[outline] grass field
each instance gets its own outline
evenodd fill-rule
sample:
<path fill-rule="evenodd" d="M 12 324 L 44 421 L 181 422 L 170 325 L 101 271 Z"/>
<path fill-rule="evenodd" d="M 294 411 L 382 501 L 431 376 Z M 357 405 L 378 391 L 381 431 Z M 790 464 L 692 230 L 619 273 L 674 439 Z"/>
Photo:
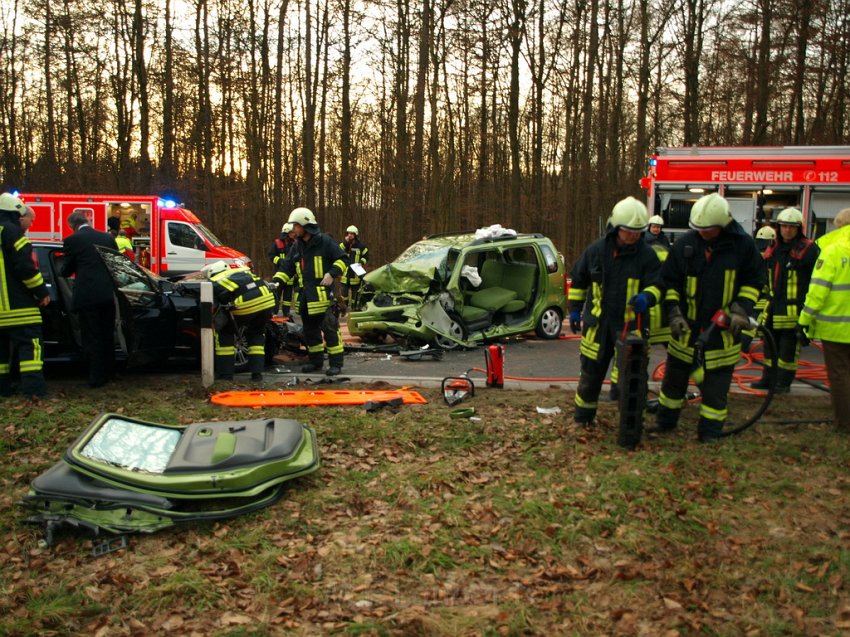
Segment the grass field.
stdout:
<path fill-rule="evenodd" d="M 552 390 L 531 392 L 482 389 L 465 406 L 475 406 L 480 422 L 452 420 L 437 390 L 421 390 L 430 403 L 368 413 L 356 407 L 251 410 L 216 407 L 194 380 L 140 376 L 96 393 L 52 387 L 52 399 L 35 406 L 16 398 L 0 403 L 3 504 L 0 579 L 0 635 L 446 635 L 838 635 L 850 633 L 850 440 L 823 423 L 762 424 L 718 444 L 698 445 L 692 408 L 674 434 L 647 439 L 635 453 L 616 446 L 616 407 L 604 403 L 596 427 L 579 429 L 570 420 L 572 393 Z M 162 422 L 251 419 L 266 416 L 294 417 L 316 427 L 324 462 L 318 473 L 293 482 L 284 499 L 268 509 L 225 522 L 192 525 L 129 538 L 129 548 L 98 558 L 91 557 L 92 537 L 63 532 L 54 548 L 39 548 L 40 530 L 27 525 L 16 501 L 27 492 L 29 482 L 53 463 L 96 414 L 116 410 L 131 416 Z M 764 420 L 813 421 L 831 416 L 827 395 L 800 397 L 792 393 L 770 409 Z M 560 415 L 538 415 L 536 406 L 560 406 Z M 742 414 L 752 407 L 746 399 L 735 399 L 732 410 Z"/>

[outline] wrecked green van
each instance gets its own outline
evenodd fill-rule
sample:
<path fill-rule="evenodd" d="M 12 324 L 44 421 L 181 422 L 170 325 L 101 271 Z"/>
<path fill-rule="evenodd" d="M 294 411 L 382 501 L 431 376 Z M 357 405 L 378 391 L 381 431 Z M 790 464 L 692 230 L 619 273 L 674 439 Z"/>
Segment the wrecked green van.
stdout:
<path fill-rule="evenodd" d="M 496 233 L 455 233 L 430 236 L 411 245 L 395 260 L 367 274 L 360 292 L 360 310 L 351 312 L 348 318 L 349 333 L 366 341 L 382 341 L 387 335 L 409 344 L 432 343 L 444 349 L 466 346 L 533 331 L 543 339 L 559 338 L 566 309 L 566 276 L 564 260 L 549 239 L 540 234 L 521 234 L 503 230 Z"/>

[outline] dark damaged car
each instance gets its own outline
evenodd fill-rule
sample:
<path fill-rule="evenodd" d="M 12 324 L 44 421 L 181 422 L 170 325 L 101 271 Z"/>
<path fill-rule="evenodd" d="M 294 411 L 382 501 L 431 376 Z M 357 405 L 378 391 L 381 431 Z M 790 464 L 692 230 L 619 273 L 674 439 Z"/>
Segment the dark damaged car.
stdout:
<path fill-rule="evenodd" d="M 177 282 L 165 279 L 138 265 L 116 251 L 98 247 L 101 256 L 113 279 L 116 307 L 116 324 L 115 329 L 117 357 L 126 361 L 127 367 L 136 367 L 171 360 L 200 361 L 200 276 L 194 275 Z M 71 361 L 80 360 L 82 355 L 81 337 L 77 315 L 69 310 L 75 279 L 59 276 L 64 256 L 61 244 L 35 241 L 33 247 L 38 266 L 49 289 L 50 303 L 42 309 L 43 327 L 43 357 L 46 362 Z M 301 331 L 281 322 L 269 321 L 266 332 L 266 356 L 269 361 L 282 348 L 299 348 Z M 237 371 L 247 368 L 247 345 L 243 338 L 237 338 Z"/>
<path fill-rule="evenodd" d="M 351 334 L 365 340 L 382 340 L 386 335 L 412 343 L 433 343 L 446 349 L 494 340 L 506 336 L 532 332 L 545 339 L 559 338 L 566 309 L 566 276 L 563 258 L 548 238 L 539 234 L 519 234 L 508 231 L 493 235 L 476 237 L 476 233 L 459 233 L 431 236 L 411 245 L 396 260 L 365 275 L 360 298 L 362 309 L 349 314 L 348 327 Z"/>

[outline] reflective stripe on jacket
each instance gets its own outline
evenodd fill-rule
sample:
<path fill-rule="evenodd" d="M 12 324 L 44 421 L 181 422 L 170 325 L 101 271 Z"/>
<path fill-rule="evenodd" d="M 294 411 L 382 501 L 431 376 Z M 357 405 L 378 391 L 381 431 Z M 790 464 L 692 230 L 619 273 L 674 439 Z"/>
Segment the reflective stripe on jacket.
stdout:
<path fill-rule="evenodd" d="M 234 315 L 249 315 L 267 309 L 273 308 L 275 303 L 273 294 L 264 281 L 255 275 L 247 268 L 241 268 L 229 269 L 215 275 L 210 279 L 214 287 L 214 294 L 219 304 L 231 304 L 235 307 L 230 311 Z"/>
<path fill-rule="evenodd" d="M 812 273 L 820 251 L 818 246 L 804 236 L 800 236 L 791 242 L 784 242 L 780 235 L 765 252 L 767 271 L 767 297 L 763 322 L 776 329 L 794 329 L 808 288 Z"/>
<path fill-rule="evenodd" d="M 49 294 L 41 273 L 36 267 L 33 257 L 33 250 L 29 239 L 22 233 L 16 213 L 0 212 L 0 243 L 3 247 L 0 251 L 0 322 L 0 328 L 42 323 L 42 317 L 36 299 L 41 299 Z"/>
<path fill-rule="evenodd" d="M 329 308 L 333 298 L 333 291 L 320 284 L 326 272 L 334 278 L 341 277 L 348 269 L 348 261 L 344 251 L 332 238 L 322 232 L 311 236 L 309 242 L 299 238 L 289 250 L 285 258 L 279 262 L 275 278 L 287 284 L 296 280 L 301 290 L 299 300 L 302 305 L 306 304 L 307 314 L 312 315 L 324 313 Z"/>

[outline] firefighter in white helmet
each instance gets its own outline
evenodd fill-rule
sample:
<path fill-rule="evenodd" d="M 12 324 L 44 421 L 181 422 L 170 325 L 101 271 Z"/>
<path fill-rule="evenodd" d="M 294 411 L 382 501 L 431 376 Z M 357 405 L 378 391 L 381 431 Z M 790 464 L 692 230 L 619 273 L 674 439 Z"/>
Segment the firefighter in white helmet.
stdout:
<path fill-rule="evenodd" d="M 340 296 L 343 314 L 347 309 L 349 305 L 355 310 L 359 309 L 359 291 L 363 278 L 351 266 L 357 263 L 365 270 L 368 260 L 369 249 L 360 238 L 359 228 L 351 224 L 346 229 L 344 240 L 339 246 L 346 252 L 350 266 L 341 279 L 341 287 Z"/>
<path fill-rule="evenodd" d="M 806 237 L 803 227 L 803 215 L 797 208 L 786 208 L 775 218 L 779 228 L 779 234 L 763 253 L 767 270 L 766 303 L 759 320 L 771 332 L 777 347 L 777 370 L 765 365 L 761 378 L 751 384 L 752 388 L 767 389 L 773 384 L 775 393 L 788 393 L 796 374 L 802 342 L 796 329 L 797 322 L 820 250 L 816 244 Z"/>
<path fill-rule="evenodd" d="M 237 329 L 243 328 L 248 347 L 248 365 L 252 381 L 257 382 L 262 381 L 265 362 L 265 327 L 272 314 L 274 306 L 274 296 L 268 286 L 247 267 L 232 268 L 223 260 L 204 266 L 201 271 L 213 285 L 213 293 L 217 308 L 215 318 L 215 367 L 216 377 L 222 380 L 233 380 L 236 350 L 235 346 Z"/>
<path fill-rule="evenodd" d="M 645 238 L 646 242 L 652 247 L 656 249 L 656 245 L 669 249 L 670 245 L 670 241 L 663 232 L 664 223 L 663 218 L 659 215 L 652 215 L 648 221 L 648 229 Z"/>
<path fill-rule="evenodd" d="M 761 254 L 764 256 L 765 250 L 776 240 L 776 232 L 771 225 L 764 225 L 756 231 L 755 240 L 756 244 Z"/>
<path fill-rule="evenodd" d="M 27 210 L 27 206 L 17 197 L 9 193 L 2 193 L 0 197 L 0 242 L 2 246 L 2 263 L 0 267 L 0 291 L 3 301 L 0 305 L 0 396 L 11 396 L 13 389 L 11 382 L 11 364 L 13 348 L 17 350 L 21 381 L 21 391 L 27 399 L 38 399 L 46 397 L 47 389 L 43 374 L 42 343 L 42 318 L 40 308 L 47 305 L 50 300 L 48 289 L 40 272 L 34 263 L 32 245 L 22 231 L 20 220 Z"/>
<path fill-rule="evenodd" d="M 728 393 L 734 369 L 740 357 L 742 331 L 748 328 L 751 314 L 765 281 L 764 264 L 753 239 L 732 217 L 728 202 L 715 192 L 702 197 L 693 205 L 690 216 L 690 231 L 678 238 L 662 268 L 659 285 L 664 292 L 663 306 L 668 316 L 671 331 L 664 377 L 660 392 L 655 431 L 669 431 L 677 426 L 691 374 L 698 379 L 702 398 L 697 434 L 701 443 L 720 439 L 727 414 Z M 728 317 L 728 327 L 724 329 L 716 326 L 708 331 L 719 309 Z"/>
<path fill-rule="evenodd" d="M 324 365 L 324 352 L 328 354 L 329 365 L 326 375 L 331 376 L 338 375 L 342 369 L 344 352 L 341 333 L 339 328 L 338 307 L 334 301 L 333 285 L 335 279 L 342 276 L 348 268 L 347 256 L 340 246 L 327 234 L 322 233 L 314 214 L 309 208 L 299 207 L 292 211 L 288 220 L 292 225 L 297 240 L 279 265 L 274 278 L 286 284 L 296 281 L 299 287 L 299 313 L 302 320 L 304 337 L 308 350 L 309 361 L 300 371 L 307 373 L 321 371 Z"/>
<path fill-rule="evenodd" d="M 581 373 L 575 396 L 574 422 L 590 426 L 597 412 L 599 394 L 615 349 L 616 342 L 626 326 L 634 330 L 637 325 L 637 315 L 646 313 L 651 303 L 651 291 L 661 267 L 661 260 L 642 238 L 648 221 L 645 205 L 633 197 L 629 197 L 614 205 L 605 236 L 591 243 L 581 256 L 571 271 L 572 283 L 568 294 L 570 328 L 575 333 L 582 332 L 580 347 Z M 647 292 L 630 304 L 641 288 L 646 288 Z M 641 327 L 649 327 L 644 321 Z"/>
<path fill-rule="evenodd" d="M 286 253 L 295 242 L 294 225 L 287 221 L 282 225 L 279 237 L 275 239 L 267 253 L 276 271 L 279 264 L 285 257 Z M 275 307 L 279 310 L 281 316 L 289 316 L 293 308 L 293 297 L 294 287 L 291 283 L 286 285 L 278 280 L 278 286 L 275 293 L 276 303 Z"/>

